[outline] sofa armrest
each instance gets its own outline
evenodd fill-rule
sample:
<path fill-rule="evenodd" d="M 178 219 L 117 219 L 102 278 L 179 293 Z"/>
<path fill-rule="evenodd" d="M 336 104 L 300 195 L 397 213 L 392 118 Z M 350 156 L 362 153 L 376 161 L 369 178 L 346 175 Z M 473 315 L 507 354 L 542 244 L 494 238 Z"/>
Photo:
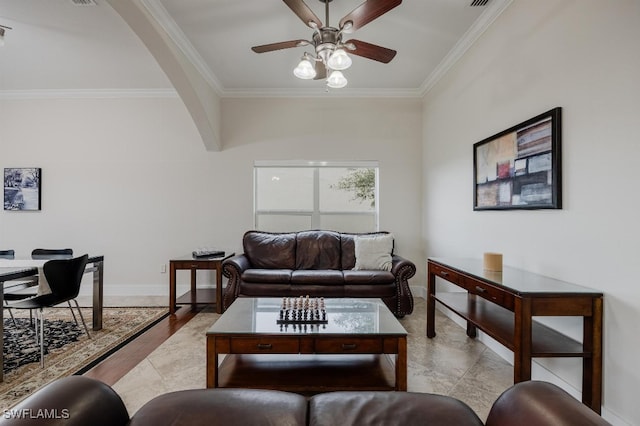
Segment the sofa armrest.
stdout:
<path fill-rule="evenodd" d="M 402 279 L 407 280 L 415 275 L 416 271 L 416 268 L 414 263 L 398 255 L 393 254 L 392 257 L 392 264 L 391 273 L 395 276 L 402 276 Z"/>
<path fill-rule="evenodd" d="M 494 403 L 490 411 L 485 426 L 503 426 L 519 424 L 527 424 L 543 426 L 560 426 L 611 425 L 603 418 L 559 387 L 550 383 L 539 381 L 526 381 L 515 384 L 504 392 Z"/>
<path fill-rule="evenodd" d="M 222 266 L 222 274 L 229 279 L 223 296 L 223 308 L 226 310 L 231 304 L 238 297 L 242 273 L 251 266 L 250 262 L 247 256 L 243 254 L 239 254 L 224 260 Z"/>
<path fill-rule="evenodd" d="M 415 275 L 416 271 L 416 267 L 414 263 L 409 260 L 397 255 L 393 255 L 391 272 L 394 276 L 396 287 L 396 295 L 392 298 L 383 299 L 392 312 L 398 317 L 402 317 L 413 312 L 413 297 L 408 282 L 409 279 Z"/>
<path fill-rule="evenodd" d="M 73 426 L 82 426 L 86 425 L 99 426 L 123 426 L 128 424 L 129 416 L 124 403 L 112 388 L 100 381 L 81 376 L 70 376 L 55 381 L 40 389 L 11 409 L 5 410 L 0 420 L 0 425 L 12 425 Z"/>

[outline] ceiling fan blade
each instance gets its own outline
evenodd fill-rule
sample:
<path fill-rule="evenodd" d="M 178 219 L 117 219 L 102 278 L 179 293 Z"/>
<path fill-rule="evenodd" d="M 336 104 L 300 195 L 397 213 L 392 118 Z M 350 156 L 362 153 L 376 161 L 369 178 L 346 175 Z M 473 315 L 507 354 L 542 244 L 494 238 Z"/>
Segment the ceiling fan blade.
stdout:
<path fill-rule="evenodd" d="M 263 53 L 278 50 L 297 47 L 309 45 L 309 42 L 306 40 L 300 39 L 298 40 L 293 40 L 287 41 L 268 44 L 265 45 L 255 46 L 251 48 L 254 52 L 259 53 Z"/>
<path fill-rule="evenodd" d="M 323 26 L 322 22 L 308 6 L 303 0 L 283 0 L 286 5 L 309 27 L 315 29 L 313 25 L 309 22 L 313 22 L 317 28 L 322 28 Z"/>
<path fill-rule="evenodd" d="M 397 52 L 394 50 L 362 41 L 352 39 L 345 42 L 344 43 L 349 53 L 384 63 L 389 63 L 395 56 Z M 355 47 L 355 49 L 351 49 L 350 47 Z"/>
<path fill-rule="evenodd" d="M 356 30 L 401 4 L 403 0 L 367 0 L 347 15 L 340 20 L 339 26 L 345 32 L 349 33 Z M 344 26 L 350 22 L 351 26 Z"/>
<path fill-rule="evenodd" d="M 327 76 L 327 72 L 326 67 L 322 61 L 316 61 L 315 63 L 315 67 L 316 75 L 313 80 L 321 80 L 326 78 Z"/>

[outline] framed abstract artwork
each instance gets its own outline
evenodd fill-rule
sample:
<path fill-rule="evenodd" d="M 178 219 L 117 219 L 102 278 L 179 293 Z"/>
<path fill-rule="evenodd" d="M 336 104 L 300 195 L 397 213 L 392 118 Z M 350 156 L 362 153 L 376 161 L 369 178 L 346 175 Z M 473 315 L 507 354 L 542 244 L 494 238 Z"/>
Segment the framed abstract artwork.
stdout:
<path fill-rule="evenodd" d="M 4 168 L 4 210 L 25 211 L 34 211 L 41 210 L 41 168 Z"/>
<path fill-rule="evenodd" d="M 473 145 L 474 176 L 474 210 L 539 209 L 562 209 L 561 172 L 561 108 L 557 107 L 483 140 Z"/>

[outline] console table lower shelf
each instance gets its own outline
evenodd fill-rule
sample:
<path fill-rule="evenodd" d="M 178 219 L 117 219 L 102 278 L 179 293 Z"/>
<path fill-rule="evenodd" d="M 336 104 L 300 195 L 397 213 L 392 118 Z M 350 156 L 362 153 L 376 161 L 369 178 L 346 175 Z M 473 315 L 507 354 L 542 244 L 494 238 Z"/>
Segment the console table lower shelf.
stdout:
<path fill-rule="evenodd" d="M 484 269 L 482 262 L 474 259 L 451 259 L 429 258 L 428 263 L 427 315 L 426 335 L 429 339 L 435 337 L 435 312 L 436 301 L 466 320 L 468 337 L 476 338 L 478 328 L 514 353 L 514 383 L 531 379 L 532 358 L 547 357 L 578 358 L 582 360 L 582 402 L 600 414 L 602 399 L 602 340 L 603 296 L 602 292 L 506 266 L 502 272 L 492 272 Z M 532 319 L 546 316 L 582 317 L 583 326 L 582 343 Z M 452 292 L 436 291 L 436 277 L 458 287 L 458 291 Z"/>
<path fill-rule="evenodd" d="M 227 354 L 219 366 L 219 387 L 240 388 L 274 389 L 305 394 L 312 394 L 330 391 L 368 390 L 385 391 L 395 391 L 395 364 L 387 354 L 365 355 L 309 355 L 299 354 L 295 355 L 275 354 Z"/>

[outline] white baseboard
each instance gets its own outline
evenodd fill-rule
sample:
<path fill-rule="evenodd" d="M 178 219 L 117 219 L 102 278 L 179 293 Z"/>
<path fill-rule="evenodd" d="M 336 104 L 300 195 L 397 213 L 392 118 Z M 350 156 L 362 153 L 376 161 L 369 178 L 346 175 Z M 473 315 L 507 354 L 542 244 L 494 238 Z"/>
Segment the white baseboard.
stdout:
<path fill-rule="evenodd" d="M 105 296 L 166 296 L 168 299 L 169 293 L 169 285 L 168 284 L 121 284 L 105 285 L 103 290 Z M 90 282 L 86 283 L 83 283 L 80 293 L 81 296 L 92 296 L 92 286 Z M 177 292 L 179 295 L 184 293 L 189 290 L 189 284 L 178 284 L 177 288 Z M 216 286 L 210 285 L 202 285 L 198 284 L 197 288 L 211 288 Z"/>
<path fill-rule="evenodd" d="M 422 286 L 410 286 L 410 289 L 414 297 L 419 297 L 426 300 L 427 292 L 427 291 L 426 287 Z"/>

